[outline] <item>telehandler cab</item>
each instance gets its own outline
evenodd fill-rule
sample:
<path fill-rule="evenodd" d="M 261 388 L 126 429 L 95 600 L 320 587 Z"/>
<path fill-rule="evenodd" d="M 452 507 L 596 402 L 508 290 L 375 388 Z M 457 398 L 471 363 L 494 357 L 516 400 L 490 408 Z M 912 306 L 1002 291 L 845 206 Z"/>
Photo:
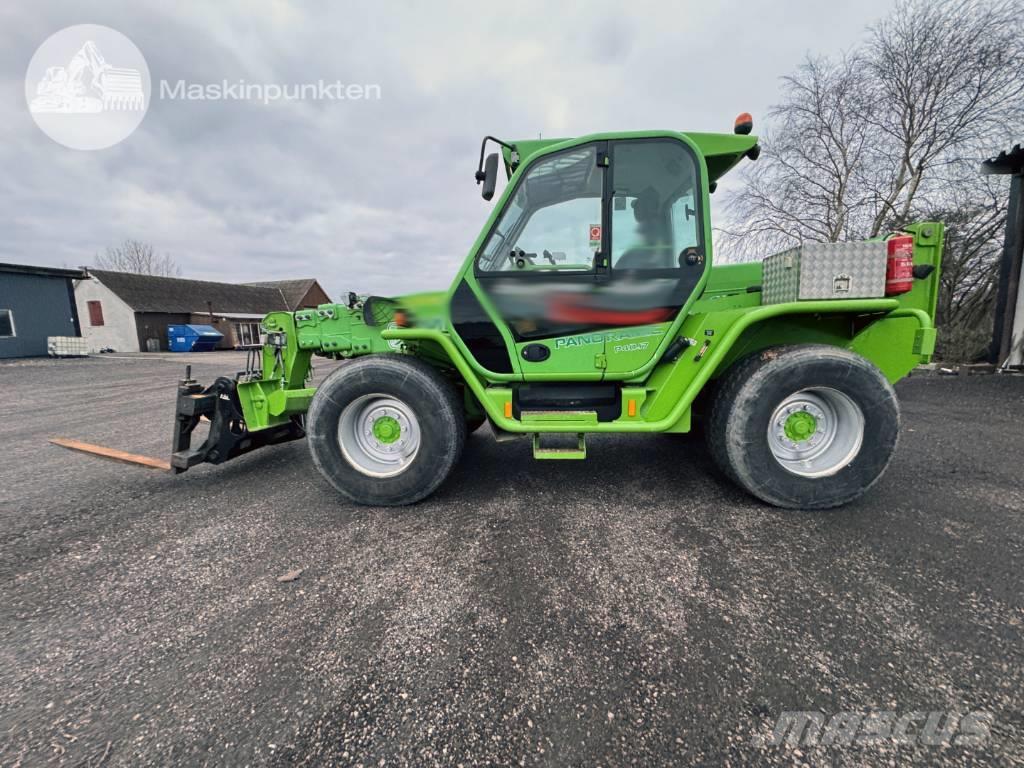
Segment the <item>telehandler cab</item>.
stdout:
<path fill-rule="evenodd" d="M 755 263 L 714 265 L 709 196 L 724 173 L 760 152 L 749 115 L 743 114 L 732 135 L 662 131 L 596 134 L 579 138 L 511 141 L 484 138 L 476 178 L 485 200 L 493 198 L 500 164 L 509 182 L 447 292 L 390 298 L 349 294 L 347 302 L 267 315 L 262 324 L 266 342 L 244 371 L 204 387 L 187 376 L 179 385 L 171 467 L 179 473 L 201 462 L 218 464 L 265 445 L 306 437 L 314 464 L 341 494 L 360 504 L 409 505 L 438 489 L 459 459 L 467 435 L 487 420 L 495 436 L 530 435 L 537 459 L 584 459 L 586 434 L 606 432 L 689 432 L 698 410 L 711 454 L 722 471 L 754 496 L 780 507 L 822 509 L 842 505 L 862 495 L 885 472 L 898 440 L 900 413 L 892 385 L 933 354 L 943 224 L 922 222 L 874 242 L 804 245 Z M 347 360 L 315 388 L 308 385 L 312 355 Z M 205 416 L 211 423 L 202 444 L 192 448 L 193 431 Z M 501 148 L 484 158 L 489 141 Z"/>

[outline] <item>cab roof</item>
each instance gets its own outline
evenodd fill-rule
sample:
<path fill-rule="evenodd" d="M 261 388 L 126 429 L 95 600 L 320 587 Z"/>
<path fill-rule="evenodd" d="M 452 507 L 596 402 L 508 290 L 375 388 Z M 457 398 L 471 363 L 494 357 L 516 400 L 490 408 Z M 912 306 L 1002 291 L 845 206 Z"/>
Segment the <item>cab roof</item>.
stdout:
<path fill-rule="evenodd" d="M 652 131 L 648 132 L 607 133 L 572 138 L 532 139 L 509 142 L 518 154 L 518 162 L 512 164 L 512 151 L 506 147 L 501 148 L 506 165 L 512 170 L 539 152 L 552 148 L 559 144 L 580 143 L 591 141 L 638 138 L 650 138 L 668 136 L 684 136 L 692 142 L 705 159 L 707 166 L 709 183 L 713 183 L 738 164 L 743 157 L 757 144 L 757 136 L 719 133 Z"/>

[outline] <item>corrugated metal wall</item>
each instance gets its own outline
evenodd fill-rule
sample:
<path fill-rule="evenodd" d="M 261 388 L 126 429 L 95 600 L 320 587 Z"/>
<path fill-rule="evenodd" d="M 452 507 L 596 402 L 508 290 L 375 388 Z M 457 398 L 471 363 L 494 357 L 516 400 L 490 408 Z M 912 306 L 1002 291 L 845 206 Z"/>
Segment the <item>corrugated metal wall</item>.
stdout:
<path fill-rule="evenodd" d="M 0 309 L 8 309 L 12 311 L 16 335 L 12 337 L 0 337 L 0 358 L 42 356 L 47 354 L 46 340 L 48 336 L 78 336 L 72 299 L 70 278 L 0 272 Z"/>

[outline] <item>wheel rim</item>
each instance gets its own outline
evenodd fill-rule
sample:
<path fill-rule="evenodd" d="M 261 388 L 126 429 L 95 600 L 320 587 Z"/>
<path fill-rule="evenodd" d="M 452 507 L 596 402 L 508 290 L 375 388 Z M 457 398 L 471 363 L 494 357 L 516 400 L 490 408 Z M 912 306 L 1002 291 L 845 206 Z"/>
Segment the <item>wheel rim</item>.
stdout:
<path fill-rule="evenodd" d="M 782 467 L 796 475 L 812 478 L 833 475 L 849 464 L 860 450 L 863 441 L 865 420 L 861 408 L 846 394 L 832 388 L 806 388 L 790 395 L 779 404 L 772 415 L 767 432 L 768 444 L 772 454 Z"/>
<path fill-rule="evenodd" d="M 421 440 L 420 426 L 414 412 L 407 404 L 393 397 L 380 394 L 370 394 L 358 398 L 347 405 L 342 412 L 338 429 L 338 439 L 341 450 L 347 461 L 356 469 L 366 475 L 374 477 L 390 477 L 401 473 L 409 467 L 417 455 Z"/>

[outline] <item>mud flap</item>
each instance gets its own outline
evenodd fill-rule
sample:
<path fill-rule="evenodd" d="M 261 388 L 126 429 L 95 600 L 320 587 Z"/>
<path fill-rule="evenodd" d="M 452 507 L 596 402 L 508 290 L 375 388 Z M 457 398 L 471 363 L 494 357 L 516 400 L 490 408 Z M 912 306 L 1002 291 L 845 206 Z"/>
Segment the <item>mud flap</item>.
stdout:
<path fill-rule="evenodd" d="M 294 417 L 287 423 L 256 431 L 248 431 L 237 396 L 236 381 L 221 376 L 205 389 L 188 376 L 179 383 L 171 459 L 171 472 L 178 474 L 199 463 L 219 464 L 261 447 L 303 438 L 306 434 L 299 416 Z M 191 447 L 192 433 L 204 416 L 210 421 L 210 429 L 205 441 L 195 449 Z"/>

